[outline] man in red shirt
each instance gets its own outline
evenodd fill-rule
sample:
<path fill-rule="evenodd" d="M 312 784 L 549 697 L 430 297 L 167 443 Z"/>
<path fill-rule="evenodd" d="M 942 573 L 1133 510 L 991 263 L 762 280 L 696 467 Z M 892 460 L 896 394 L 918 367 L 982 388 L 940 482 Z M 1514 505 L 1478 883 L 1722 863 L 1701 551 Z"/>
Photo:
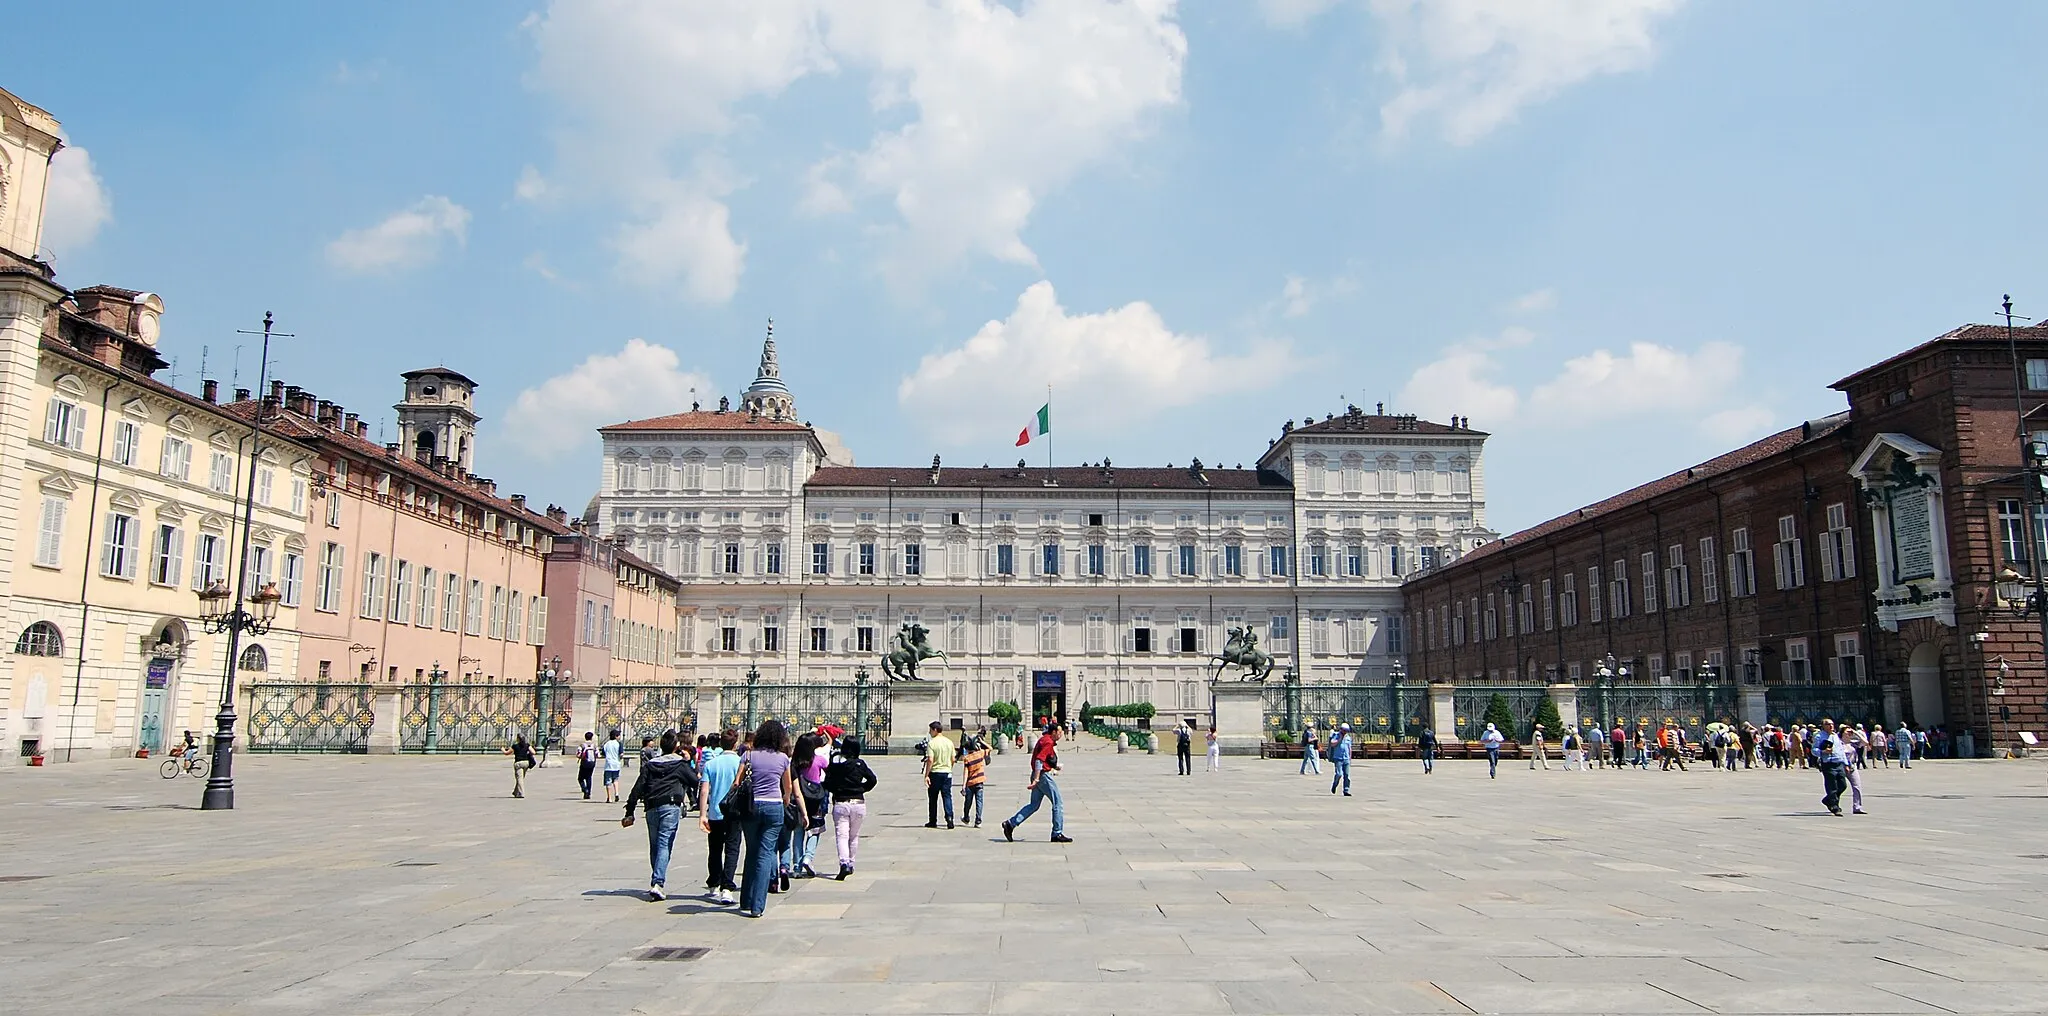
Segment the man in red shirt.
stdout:
<path fill-rule="evenodd" d="M 1045 801 L 1050 800 L 1052 811 L 1051 843 L 1073 843 L 1063 832 L 1063 805 L 1057 786 L 1059 767 L 1056 747 L 1061 735 L 1060 726 L 1048 723 L 1032 754 L 1030 785 L 1031 796 L 1027 804 L 1001 826 L 1006 840 L 1013 840 L 1014 829 L 1036 812 Z"/>

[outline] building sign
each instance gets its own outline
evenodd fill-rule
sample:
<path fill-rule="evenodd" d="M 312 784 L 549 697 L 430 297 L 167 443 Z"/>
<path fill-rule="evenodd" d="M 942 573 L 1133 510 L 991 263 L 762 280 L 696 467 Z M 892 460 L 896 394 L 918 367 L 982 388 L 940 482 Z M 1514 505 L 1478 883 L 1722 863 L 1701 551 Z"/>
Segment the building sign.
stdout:
<path fill-rule="evenodd" d="M 1926 491 L 1917 487 L 1890 491 L 1887 497 L 1895 583 L 1931 578 L 1935 576 L 1933 536 L 1930 511 L 1930 498 Z"/>
<path fill-rule="evenodd" d="M 173 660 L 167 658 L 159 657 L 151 660 L 148 664 L 146 674 L 146 688 L 154 690 L 166 689 L 170 672 L 174 664 Z"/>

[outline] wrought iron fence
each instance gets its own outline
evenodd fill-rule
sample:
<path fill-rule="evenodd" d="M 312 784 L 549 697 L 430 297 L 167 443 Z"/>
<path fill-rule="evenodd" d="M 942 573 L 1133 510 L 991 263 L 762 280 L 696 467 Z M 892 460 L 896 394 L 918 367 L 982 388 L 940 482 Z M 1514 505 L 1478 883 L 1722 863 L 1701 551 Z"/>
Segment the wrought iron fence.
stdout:
<path fill-rule="evenodd" d="M 696 693 L 694 685 L 625 684 L 599 686 L 597 703 L 598 726 L 603 730 L 620 729 L 629 738 L 636 736 L 655 736 L 672 727 L 688 735 L 694 735 L 698 728 Z"/>
<path fill-rule="evenodd" d="M 1884 723 L 1882 689 L 1875 685 L 1813 685 L 1809 686 L 1771 686 L 1766 689 L 1767 714 L 1770 722 L 1780 725 L 1816 723 L 1823 718 L 1830 718 L 1839 723 Z"/>
<path fill-rule="evenodd" d="M 500 751 L 520 735 L 535 737 L 545 698 L 551 737 L 557 737 L 567 724 L 568 696 L 565 689 L 553 689 L 540 682 L 508 683 L 462 683 L 430 682 L 405 685 L 400 691 L 400 746 L 403 751 L 422 752 L 475 753 Z"/>
<path fill-rule="evenodd" d="M 1270 683 L 1263 691 L 1262 701 L 1269 737 L 1284 731 L 1297 736 L 1305 725 L 1312 722 L 1319 730 L 1325 730 L 1349 722 L 1360 739 L 1406 739 L 1415 730 L 1428 724 L 1429 699 L 1426 685 L 1375 684 L 1377 685 Z"/>
<path fill-rule="evenodd" d="M 1457 685 L 1453 692 L 1454 722 L 1458 737 L 1467 740 L 1479 740 L 1486 726 L 1485 716 L 1495 693 L 1505 698 L 1515 729 L 1502 731 L 1503 736 L 1511 740 L 1520 740 L 1533 722 L 1540 704 L 1548 695 L 1548 687 L 1541 685 Z"/>
<path fill-rule="evenodd" d="M 822 724 L 833 724 L 861 736 L 869 754 L 883 754 L 891 724 L 888 684 L 877 682 L 856 682 L 844 684 L 802 683 L 775 684 L 742 682 L 724 685 L 721 690 L 722 724 L 727 727 L 748 730 L 771 718 L 798 729 L 809 729 Z"/>
<path fill-rule="evenodd" d="M 1649 684 L 1617 684 L 1595 684 L 1579 690 L 1580 717 L 1596 721 L 1602 730 L 1608 730 L 1618 723 L 1631 732 L 1644 725 L 1655 731 L 1668 719 L 1685 728 L 1695 742 L 1703 739 L 1705 725 L 1717 721 L 1733 723 L 1740 720 L 1736 698 L 1737 691 L 1734 685 L 1693 683 Z"/>
<path fill-rule="evenodd" d="M 373 699 L 369 684 L 265 682 L 246 685 L 247 706 L 246 751 L 257 752 L 349 753 L 364 754 L 373 722 Z"/>

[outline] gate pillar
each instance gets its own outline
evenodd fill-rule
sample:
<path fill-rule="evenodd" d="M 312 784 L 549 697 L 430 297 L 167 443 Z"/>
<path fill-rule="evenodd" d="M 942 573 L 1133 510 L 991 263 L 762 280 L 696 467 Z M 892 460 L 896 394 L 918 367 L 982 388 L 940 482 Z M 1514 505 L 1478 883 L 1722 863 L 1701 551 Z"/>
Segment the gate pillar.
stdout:
<path fill-rule="evenodd" d="M 1460 739 L 1456 723 L 1456 712 L 1454 702 L 1454 686 L 1447 683 L 1430 683 L 1429 687 L 1429 715 L 1431 724 L 1440 742 Z"/>
<path fill-rule="evenodd" d="M 599 689 L 596 685 L 583 682 L 579 679 L 570 684 L 565 690 L 570 697 L 570 706 L 568 727 L 563 736 L 565 750 L 580 744 L 583 732 L 594 732 L 602 742 L 607 732 L 599 728 Z"/>
<path fill-rule="evenodd" d="M 1558 711 L 1563 730 L 1573 730 L 1579 726 L 1577 687 L 1569 682 L 1548 685 L 1548 695 Z"/>
<path fill-rule="evenodd" d="M 1760 727 L 1769 723 L 1769 708 L 1766 688 L 1761 686 L 1745 686 L 1739 691 L 1740 711 L 1744 722 Z"/>
<path fill-rule="evenodd" d="M 376 755 L 395 755 L 401 752 L 401 685 L 393 683 L 380 683 L 369 687 L 372 721 L 367 740 L 366 753 Z"/>
<path fill-rule="evenodd" d="M 695 701 L 694 708 L 697 718 L 697 732 L 702 733 L 720 732 L 723 728 L 725 703 L 722 698 L 722 686 L 716 683 L 700 683 L 695 688 Z"/>

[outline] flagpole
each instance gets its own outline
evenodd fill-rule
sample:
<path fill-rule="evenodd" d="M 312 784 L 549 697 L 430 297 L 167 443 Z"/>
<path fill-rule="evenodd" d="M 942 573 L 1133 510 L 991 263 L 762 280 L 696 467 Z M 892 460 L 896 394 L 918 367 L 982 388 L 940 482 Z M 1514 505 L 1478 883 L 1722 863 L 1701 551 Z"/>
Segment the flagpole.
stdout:
<path fill-rule="evenodd" d="M 1048 464 L 1047 479 L 1050 483 L 1053 479 L 1053 460 L 1049 424 L 1049 410 L 1052 391 L 1052 387 L 1048 383 L 1047 390 L 1047 403 L 1048 425 L 1046 431 L 1046 448 Z"/>

